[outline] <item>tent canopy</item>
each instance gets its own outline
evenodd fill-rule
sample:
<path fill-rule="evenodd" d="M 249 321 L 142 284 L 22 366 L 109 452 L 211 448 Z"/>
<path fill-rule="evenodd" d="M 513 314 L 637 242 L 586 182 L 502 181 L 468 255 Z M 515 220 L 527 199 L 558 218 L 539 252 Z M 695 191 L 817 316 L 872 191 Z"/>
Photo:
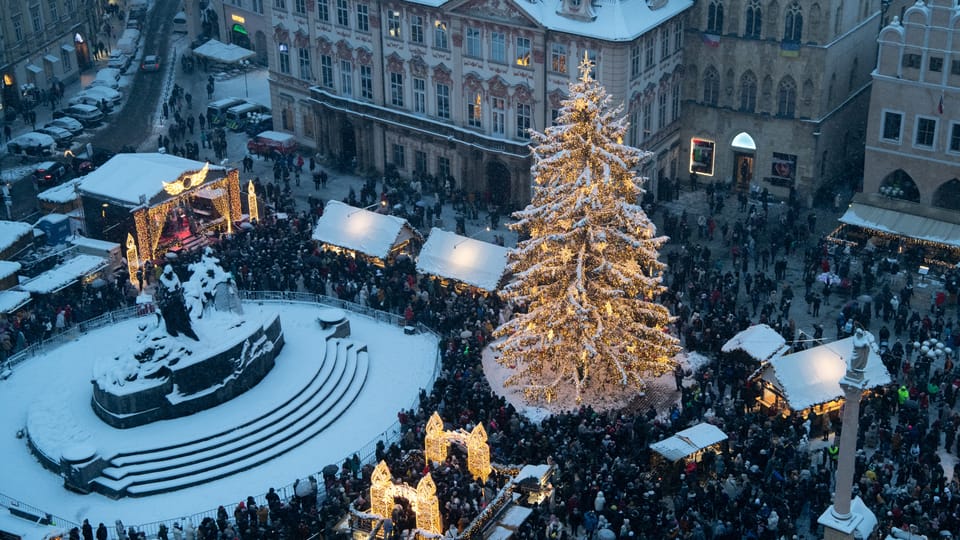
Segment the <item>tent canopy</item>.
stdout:
<path fill-rule="evenodd" d="M 198 56 L 203 57 L 215 62 L 226 63 L 236 63 L 254 56 L 255 52 L 233 44 L 226 44 L 219 41 L 211 39 L 193 50 L 193 53 Z"/>
<path fill-rule="evenodd" d="M 418 231 L 412 228 L 406 220 L 399 217 L 381 214 L 364 209 L 354 207 L 339 201 L 331 200 L 326 204 L 323 214 L 317 221 L 312 238 L 317 241 L 347 249 L 378 259 L 386 259 L 394 248 L 411 238 L 422 238 Z"/>
<path fill-rule="evenodd" d="M 507 249 L 501 246 L 463 236 L 437 228 L 433 228 L 417 259 L 417 269 L 420 273 L 434 275 L 459 281 L 487 291 L 496 291 L 507 269 Z"/>
<path fill-rule="evenodd" d="M 924 241 L 942 244 L 960 249 L 960 226 L 955 213 L 944 209 L 929 207 L 907 201 L 893 200 L 883 198 L 875 194 L 858 194 L 839 221 L 846 224 L 873 230 L 888 234 L 902 236 Z"/>
<path fill-rule="evenodd" d="M 787 348 L 785 339 L 777 332 L 764 323 L 751 326 L 735 335 L 723 345 L 721 351 L 727 353 L 739 350 L 744 352 L 752 358 L 760 362 L 766 361 L 775 355 L 782 355 Z"/>
<path fill-rule="evenodd" d="M 725 440 L 729 437 L 716 426 L 708 423 L 700 423 L 677 433 L 668 438 L 651 445 L 650 448 L 670 461 L 677 461 Z"/>

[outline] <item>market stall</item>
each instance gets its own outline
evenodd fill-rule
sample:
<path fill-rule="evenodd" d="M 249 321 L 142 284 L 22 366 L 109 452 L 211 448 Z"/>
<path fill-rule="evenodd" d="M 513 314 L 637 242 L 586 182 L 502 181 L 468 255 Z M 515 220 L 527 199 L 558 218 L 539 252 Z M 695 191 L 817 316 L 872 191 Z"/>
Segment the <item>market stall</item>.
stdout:
<path fill-rule="evenodd" d="M 255 52 L 233 44 L 228 44 L 212 39 L 192 50 L 194 55 L 208 60 L 212 62 L 226 64 L 235 64 L 255 56 Z"/>
<path fill-rule="evenodd" d="M 721 452 L 723 443 L 729 438 L 721 429 L 711 423 L 699 423 L 658 442 L 651 444 L 650 448 L 653 452 L 652 466 L 655 470 L 659 469 L 660 475 L 668 488 L 671 487 L 680 474 L 688 473 L 698 470 L 702 461 L 707 468 L 712 467 L 712 457 Z"/>
<path fill-rule="evenodd" d="M 422 235 L 404 219 L 348 205 L 339 201 L 331 200 L 326 204 L 323 214 L 318 220 L 311 237 L 325 248 L 334 251 L 344 251 L 369 258 L 373 262 L 381 265 L 386 261 L 402 254 L 413 255 L 414 245 L 420 245 L 423 240 Z"/>
<path fill-rule="evenodd" d="M 30 280 L 20 284 L 18 288 L 32 294 L 50 294 L 55 293 L 79 281 L 86 283 L 91 282 L 98 277 L 101 271 L 107 268 L 107 262 L 105 258 L 91 255 L 81 254 L 65 261 L 51 269 L 42 273 Z"/>
<path fill-rule="evenodd" d="M 451 281 L 488 292 L 493 292 L 498 290 L 507 273 L 507 249 L 501 246 L 463 236 L 434 227 L 430 233 L 417 258 L 417 269 L 420 274 L 439 276 L 446 284 Z"/>
<path fill-rule="evenodd" d="M 722 346 L 721 352 L 729 354 L 740 353 L 759 364 L 769 360 L 773 357 L 785 354 L 789 348 L 786 344 L 786 340 L 777 332 L 766 324 L 758 324 L 751 326 L 735 335 Z"/>
<path fill-rule="evenodd" d="M 30 224 L 12 221 L 0 220 L 0 259 L 5 260 L 16 259 L 19 254 L 33 244 L 33 228 Z"/>

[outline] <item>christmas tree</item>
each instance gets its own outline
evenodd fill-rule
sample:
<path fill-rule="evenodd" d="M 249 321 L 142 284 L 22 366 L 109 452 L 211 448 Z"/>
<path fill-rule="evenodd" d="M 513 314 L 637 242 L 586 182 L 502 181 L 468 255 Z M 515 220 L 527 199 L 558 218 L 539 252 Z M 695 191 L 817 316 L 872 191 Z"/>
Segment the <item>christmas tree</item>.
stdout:
<path fill-rule="evenodd" d="M 591 76 L 591 63 L 585 59 L 580 66 L 580 79 L 570 85 L 569 98 L 563 101 L 558 122 L 543 133 L 532 132 L 534 193 L 531 204 L 515 214 L 511 228 L 527 232 L 530 236 L 510 252 L 509 268 L 515 279 L 500 293 L 518 308 L 514 317 L 496 330 L 500 363 L 516 370 L 504 384 L 520 386 L 529 402 L 539 400 L 595 404 L 644 389 L 646 380 L 673 369 L 672 357 L 679 351 L 678 340 L 666 331 L 672 315 L 656 301 L 664 288 L 661 277 L 664 265 L 658 261 L 658 251 L 668 238 L 656 235 L 654 225 L 638 203 L 643 192 L 633 168 L 652 154 L 621 144 L 627 128 L 621 106 L 611 109 L 606 91 Z"/>

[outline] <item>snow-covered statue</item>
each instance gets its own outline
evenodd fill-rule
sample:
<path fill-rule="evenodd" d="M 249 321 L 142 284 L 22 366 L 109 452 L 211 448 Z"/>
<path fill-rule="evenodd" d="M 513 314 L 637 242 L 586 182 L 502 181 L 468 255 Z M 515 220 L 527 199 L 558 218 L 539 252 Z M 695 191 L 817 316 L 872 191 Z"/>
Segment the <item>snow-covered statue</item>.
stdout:
<path fill-rule="evenodd" d="M 866 368 L 869 356 L 873 343 L 873 335 L 859 327 L 855 332 L 852 342 L 852 353 L 848 369 L 848 372 L 862 376 Z"/>
<path fill-rule="evenodd" d="M 184 289 L 176 273 L 171 266 L 167 265 L 160 277 L 155 300 L 163 319 L 167 333 L 172 336 L 176 337 L 181 334 L 198 341 L 199 339 L 191 326 L 190 317 L 185 304 Z"/>
<path fill-rule="evenodd" d="M 220 266 L 219 261 L 211 247 L 206 247 L 200 261 L 190 264 L 191 277 L 184 285 L 185 300 L 191 317 L 195 319 L 203 318 L 204 310 L 211 308 L 217 311 L 232 312 L 241 316 L 243 312 L 238 289 L 231 273 L 227 272 Z"/>

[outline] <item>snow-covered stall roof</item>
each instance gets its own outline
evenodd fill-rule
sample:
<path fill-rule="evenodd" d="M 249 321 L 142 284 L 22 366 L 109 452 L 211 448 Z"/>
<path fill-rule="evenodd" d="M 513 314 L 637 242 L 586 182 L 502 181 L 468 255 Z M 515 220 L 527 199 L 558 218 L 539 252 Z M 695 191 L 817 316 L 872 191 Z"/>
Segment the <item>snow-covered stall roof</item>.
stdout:
<path fill-rule="evenodd" d="M 93 250 L 105 252 L 109 252 L 121 246 L 120 244 L 108 241 L 100 240 L 78 235 L 74 235 L 66 239 L 70 244 L 82 248 L 86 248 Z"/>
<path fill-rule="evenodd" d="M 317 221 L 312 238 L 320 242 L 355 251 L 376 258 L 385 259 L 395 246 L 412 237 L 421 238 L 419 232 L 412 228 L 406 220 L 395 216 L 385 215 L 348 205 L 337 200 L 331 200 L 326 204 L 323 214 Z"/>
<path fill-rule="evenodd" d="M 185 173 L 201 170 L 207 163 L 187 159 L 170 154 L 150 153 L 121 153 L 114 156 L 100 167 L 84 177 L 80 184 L 81 195 L 88 195 L 107 200 L 112 200 L 132 208 L 140 205 L 141 194 L 145 196 L 149 204 L 157 195 L 165 194 L 164 183 L 172 183 Z M 209 172 L 218 171 L 226 171 L 225 167 L 209 165 Z"/>
<path fill-rule="evenodd" d="M 31 297 L 29 292 L 9 289 L 7 290 L 0 291 L 0 313 L 12 313 L 27 303 Z"/>
<path fill-rule="evenodd" d="M 255 52 L 233 44 L 226 44 L 217 40 L 212 39 L 192 50 L 195 55 L 207 58 L 216 62 L 227 63 L 235 63 L 254 56 Z"/>
<path fill-rule="evenodd" d="M 12 221 L 0 220 L 0 252 L 4 251 L 13 246 L 25 236 L 33 234 L 33 226 L 26 223 Z"/>
<path fill-rule="evenodd" d="M 20 263 L 12 261 L 0 261 L 0 281 L 20 271 L 21 267 Z"/>
<path fill-rule="evenodd" d="M 38 200 L 55 204 L 66 204 L 76 200 L 78 196 L 77 191 L 77 187 L 85 177 L 80 177 L 50 188 L 42 192 L 37 195 Z"/>
<path fill-rule="evenodd" d="M 650 448 L 671 461 L 676 461 L 727 439 L 727 435 L 717 427 L 708 423 L 700 423 L 677 433 L 668 438 L 651 445 Z"/>
<path fill-rule="evenodd" d="M 507 269 L 508 248 L 463 236 L 434 227 L 430 233 L 418 256 L 417 263 L 417 272 L 453 279 L 487 291 L 496 291 Z"/>
<path fill-rule="evenodd" d="M 721 351 L 727 353 L 739 350 L 744 352 L 752 358 L 760 362 L 765 361 L 776 355 L 781 355 L 787 350 L 786 341 L 780 334 L 766 324 L 759 324 L 751 326 L 735 335 L 723 345 Z"/>
<path fill-rule="evenodd" d="M 74 257 L 26 282 L 19 284 L 22 290 L 38 294 L 47 294 L 55 292 L 92 273 L 104 267 L 107 262 L 105 258 L 91 255 L 82 254 Z"/>
<path fill-rule="evenodd" d="M 939 220 L 932 217 L 921 216 L 890 209 L 854 202 L 838 220 L 843 223 L 895 235 L 900 235 L 920 240 L 948 245 L 960 248 L 960 224 Z"/>
<path fill-rule="evenodd" d="M 840 381 L 846 373 L 848 360 L 851 356 L 854 336 L 794 353 L 772 358 L 763 373 L 762 378 L 771 383 L 780 391 L 792 410 L 803 410 L 815 405 L 826 403 L 843 397 L 844 393 L 840 385 Z M 868 389 L 891 383 L 891 378 L 878 353 L 872 346 L 868 355 L 868 359 L 864 374 Z"/>

